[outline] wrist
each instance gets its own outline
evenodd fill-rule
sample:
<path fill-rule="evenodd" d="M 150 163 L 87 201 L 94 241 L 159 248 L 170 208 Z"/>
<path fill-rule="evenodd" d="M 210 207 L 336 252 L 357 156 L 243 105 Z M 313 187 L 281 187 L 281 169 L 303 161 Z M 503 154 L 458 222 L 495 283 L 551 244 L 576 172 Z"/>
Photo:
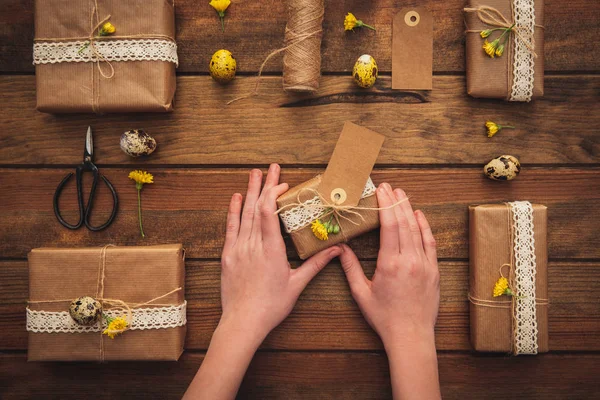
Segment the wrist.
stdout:
<path fill-rule="evenodd" d="M 223 314 L 214 333 L 214 336 L 223 336 L 233 343 L 240 344 L 252 349 L 257 350 L 266 337 L 269 332 L 266 332 L 257 324 L 246 321 L 242 318 L 238 318 L 232 315 L 231 316 Z"/>
<path fill-rule="evenodd" d="M 432 349 L 435 353 L 435 336 L 433 328 L 427 328 L 411 325 L 405 326 L 400 329 L 391 330 L 382 335 L 381 336 L 386 352 L 391 352 L 400 351 L 405 352 L 420 349 Z"/>

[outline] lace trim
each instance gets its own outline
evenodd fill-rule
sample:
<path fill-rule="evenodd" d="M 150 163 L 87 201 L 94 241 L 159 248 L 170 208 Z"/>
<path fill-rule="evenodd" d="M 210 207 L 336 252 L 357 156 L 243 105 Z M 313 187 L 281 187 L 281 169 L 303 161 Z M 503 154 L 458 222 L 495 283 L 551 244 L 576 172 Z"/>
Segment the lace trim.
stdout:
<path fill-rule="evenodd" d="M 514 43 L 513 70 L 513 80 L 510 101 L 524 101 L 529 102 L 533 96 L 534 78 L 534 60 L 533 53 L 521 39 L 515 38 Z M 533 46 L 533 37 L 535 25 L 535 21 L 534 0 L 513 0 L 513 10 L 515 26 L 522 32 L 525 39 L 529 41 L 528 45 Z"/>
<path fill-rule="evenodd" d="M 296 231 L 305 227 L 324 213 L 326 206 L 318 207 L 305 207 L 301 205 L 296 207 L 295 207 L 281 213 L 280 217 L 284 225 L 286 232 L 289 233 Z M 363 191 L 361 198 L 367 197 L 375 193 L 376 188 L 371 179 L 369 177 Z M 322 203 L 318 195 L 302 203 L 308 205 L 321 205 Z"/>
<path fill-rule="evenodd" d="M 94 45 L 97 51 L 109 62 L 116 61 L 162 61 L 171 62 L 178 65 L 177 46 L 175 42 L 162 39 L 114 39 L 116 40 L 95 41 Z M 69 41 L 65 42 L 42 42 L 34 43 L 33 50 L 33 64 L 50 64 L 66 62 L 95 62 L 99 60 L 88 45 L 84 50 L 80 50 L 86 45 L 87 41 Z"/>
<path fill-rule="evenodd" d="M 38 333 L 75 333 L 98 332 L 105 329 L 107 325 L 105 320 L 103 319 L 93 326 L 83 326 L 78 324 L 72 319 L 67 311 L 52 312 L 46 311 L 35 311 L 27 308 L 27 318 L 26 327 L 27 331 Z M 185 301 L 177 306 L 171 306 L 155 308 L 138 308 L 132 310 L 132 320 L 130 324 L 130 330 L 139 330 L 171 328 L 183 326 L 187 323 L 186 316 L 186 308 L 187 302 Z M 113 318 L 123 314 L 123 310 L 108 310 L 104 313 Z"/>
<path fill-rule="evenodd" d="M 514 339 L 514 354 L 538 354 L 538 348 L 537 338 L 538 334 L 536 311 L 536 264 L 533 217 L 533 209 L 531 203 L 524 201 L 510 203 L 513 219 L 514 252 L 515 264 L 515 278 L 516 300 L 514 312 L 515 316 Z"/>

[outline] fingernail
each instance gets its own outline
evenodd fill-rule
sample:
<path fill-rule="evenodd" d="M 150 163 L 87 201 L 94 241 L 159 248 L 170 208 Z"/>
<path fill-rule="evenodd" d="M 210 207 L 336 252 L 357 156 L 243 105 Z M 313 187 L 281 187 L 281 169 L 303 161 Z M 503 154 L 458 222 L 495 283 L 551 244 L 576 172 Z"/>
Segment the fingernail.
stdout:
<path fill-rule="evenodd" d="M 397 189 L 393 191 L 395 192 L 395 194 L 400 197 L 402 198 L 406 197 L 406 196 L 405 192 L 401 189 Z"/>

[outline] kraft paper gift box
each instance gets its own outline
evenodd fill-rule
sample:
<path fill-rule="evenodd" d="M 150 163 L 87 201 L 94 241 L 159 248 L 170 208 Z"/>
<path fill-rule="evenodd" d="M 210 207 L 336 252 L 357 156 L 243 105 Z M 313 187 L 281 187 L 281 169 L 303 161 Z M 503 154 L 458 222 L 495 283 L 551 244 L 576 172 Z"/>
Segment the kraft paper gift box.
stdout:
<path fill-rule="evenodd" d="M 289 233 L 300 258 L 305 259 L 324 249 L 349 240 L 379 227 L 378 203 L 375 194 L 376 188 L 369 177 L 384 139 L 381 135 L 352 123 L 346 122 L 325 173 L 317 176 L 289 190 L 277 199 L 280 217 L 287 233 Z M 316 219 L 326 222 L 330 219 L 339 226 L 339 234 L 329 234 L 327 240 L 319 240 L 313 232 L 311 226 Z M 349 207 L 349 211 L 342 210 L 336 215 L 330 212 L 330 204 Z"/>
<path fill-rule="evenodd" d="M 526 202 L 513 202 L 515 203 L 469 206 L 470 287 L 469 291 L 470 309 L 470 334 L 472 347 L 478 351 L 523 354 L 548 352 L 548 306 L 547 261 L 547 210 L 545 206 Z M 516 298 L 505 295 L 494 297 L 493 292 L 495 284 L 502 275 L 510 281 L 511 290 L 516 291 Z M 532 341 L 537 341 L 537 348 L 532 346 Z M 533 319 L 531 311 L 536 312 Z"/>
<path fill-rule="evenodd" d="M 527 101 L 544 95 L 544 0 L 469 0 L 465 13 L 466 35 L 466 73 L 468 94 L 477 98 L 494 98 L 512 101 Z M 484 22 L 480 15 L 486 20 L 492 19 L 499 20 L 503 18 L 510 24 L 516 20 L 521 38 L 512 32 L 505 44 L 504 54 L 492 58 L 485 53 L 482 47 L 486 39 L 491 42 L 502 34 L 503 30 L 497 30 L 484 40 L 479 33 L 484 30 L 497 28 L 498 26 Z M 485 6 L 484 14 L 473 10 L 480 9 Z M 528 49 L 523 37 L 532 48 Z"/>
<path fill-rule="evenodd" d="M 41 248 L 32 250 L 28 255 L 30 296 L 27 311 L 28 361 L 61 361 L 156 360 L 177 360 L 182 353 L 186 331 L 186 303 L 184 297 L 184 252 L 180 244 L 175 245 L 74 248 Z M 126 310 L 114 307 L 115 302 L 105 303 L 100 299 L 123 301 L 131 308 L 132 316 L 130 328 L 113 339 L 101 333 L 107 324 L 104 320 L 90 327 L 79 326 L 68 313 L 70 302 L 82 296 L 94 297 L 103 303 L 103 311 L 112 317 L 126 315 Z"/>
<path fill-rule="evenodd" d="M 35 0 L 35 13 L 34 61 L 36 72 L 37 109 L 42 112 L 61 113 L 167 112 L 172 110 L 176 83 L 175 70 L 178 62 L 175 35 L 174 9 L 172 3 L 162 0 L 98 0 L 90 1 L 68 0 Z M 117 29 L 113 34 L 98 37 L 98 26 L 105 21 L 109 22 Z M 93 39 L 90 45 L 90 35 Z"/>

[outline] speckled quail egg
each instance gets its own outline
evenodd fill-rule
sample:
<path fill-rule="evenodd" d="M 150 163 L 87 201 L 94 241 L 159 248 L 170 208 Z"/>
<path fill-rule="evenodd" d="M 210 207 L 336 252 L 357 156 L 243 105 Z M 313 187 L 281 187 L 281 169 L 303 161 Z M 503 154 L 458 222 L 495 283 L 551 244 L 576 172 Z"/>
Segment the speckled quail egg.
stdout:
<path fill-rule="evenodd" d="M 232 81 L 235 77 L 237 65 L 236 60 L 230 51 L 222 49 L 215 52 L 212 57 L 209 66 L 209 71 L 212 78 L 222 84 Z"/>
<path fill-rule="evenodd" d="M 69 308 L 70 315 L 78 324 L 86 326 L 92 325 L 98 321 L 102 314 L 102 307 L 99 301 L 89 296 L 83 296 L 72 301 Z"/>
<path fill-rule="evenodd" d="M 120 141 L 120 146 L 123 151 L 130 156 L 135 157 L 150 155 L 156 149 L 157 143 L 155 139 L 143 130 L 139 129 L 133 129 L 122 133 Z"/>
<path fill-rule="evenodd" d="M 509 155 L 502 155 L 491 160 L 484 168 L 484 173 L 489 179 L 502 181 L 511 180 L 517 177 L 521 169 L 520 161 L 516 157 Z"/>
<path fill-rule="evenodd" d="M 375 60 L 371 55 L 366 54 L 359 57 L 354 66 L 353 71 L 353 76 L 355 81 L 360 87 L 365 88 L 371 88 L 375 84 L 378 74 L 378 69 L 377 64 Z"/>

